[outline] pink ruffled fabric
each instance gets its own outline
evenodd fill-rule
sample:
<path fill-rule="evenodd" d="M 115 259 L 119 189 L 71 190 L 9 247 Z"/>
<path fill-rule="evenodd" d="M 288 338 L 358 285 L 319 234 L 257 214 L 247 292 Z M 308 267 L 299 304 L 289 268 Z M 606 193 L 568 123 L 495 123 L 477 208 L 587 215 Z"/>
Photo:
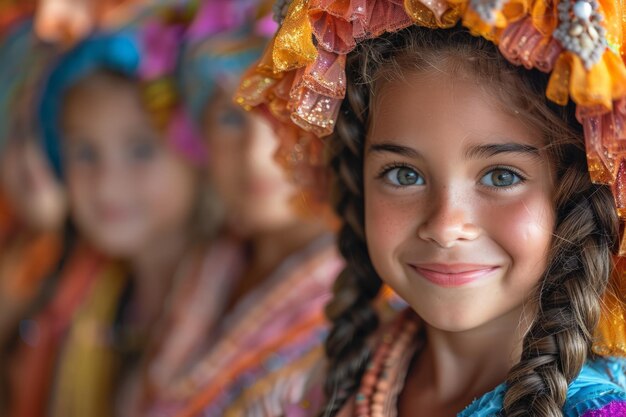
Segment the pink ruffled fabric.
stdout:
<path fill-rule="evenodd" d="M 305 87 L 323 96 L 335 98 L 343 98 L 345 95 L 346 87 L 345 70 L 346 56 L 337 54 L 323 50 L 320 50 L 316 60 L 302 70 L 297 72 L 293 87 L 297 89 Z"/>
<path fill-rule="evenodd" d="M 353 1 L 345 0 L 312 0 L 310 4 L 310 18 L 315 36 L 320 46 L 329 51 L 341 54 L 347 54 L 356 46 L 356 42 L 362 39 L 377 37 L 383 33 L 396 31 L 412 24 L 411 18 L 407 15 L 402 0 L 376 0 L 372 1 L 358 0 Z"/>
<path fill-rule="evenodd" d="M 522 65 L 528 69 L 535 68 L 547 73 L 551 72 L 558 57 L 563 49 L 559 43 L 551 37 L 547 38 L 541 34 L 537 28 L 533 25 L 531 16 L 511 24 L 503 31 L 500 41 L 499 48 L 505 58 L 516 65 Z"/>
<path fill-rule="evenodd" d="M 599 109 L 578 107 L 577 114 L 578 119 L 583 126 L 591 176 L 594 182 L 606 184 L 612 184 L 618 177 L 618 169 L 622 160 L 626 158 L 626 98 L 614 102 L 612 111 L 600 114 Z M 619 187 L 620 200 L 626 201 L 626 190 L 622 191 L 623 187 Z"/>

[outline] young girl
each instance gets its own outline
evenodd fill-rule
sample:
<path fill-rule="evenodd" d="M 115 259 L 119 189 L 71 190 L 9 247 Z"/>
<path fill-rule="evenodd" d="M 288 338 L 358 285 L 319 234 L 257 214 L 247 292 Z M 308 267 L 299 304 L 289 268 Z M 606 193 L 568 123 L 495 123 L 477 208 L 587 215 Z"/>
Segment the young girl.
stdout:
<path fill-rule="evenodd" d="M 344 221 L 338 244 L 348 264 L 335 285 L 335 297 L 326 310 L 334 324 L 326 343 L 325 404 L 320 411 L 326 416 L 626 416 L 626 362 L 624 356 L 623 276 L 613 257 L 618 249 L 618 218 L 623 203 L 621 149 L 626 72 L 620 56 L 621 23 L 617 5 L 587 1 L 552 3 L 423 2 L 368 1 L 353 3 L 294 0 L 274 41 L 270 54 L 243 83 L 239 98 L 246 105 L 264 104 L 277 122 L 328 137 L 329 163 L 335 173 L 335 206 Z M 384 281 L 411 305 L 392 325 L 380 327 L 371 303 Z M 309 414 L 302 404 L 292 409 L 293 415 Z M 273 111 L 282 100 L 289 113 Z M 613 185 L 595 185 L 592 180 Z"/>

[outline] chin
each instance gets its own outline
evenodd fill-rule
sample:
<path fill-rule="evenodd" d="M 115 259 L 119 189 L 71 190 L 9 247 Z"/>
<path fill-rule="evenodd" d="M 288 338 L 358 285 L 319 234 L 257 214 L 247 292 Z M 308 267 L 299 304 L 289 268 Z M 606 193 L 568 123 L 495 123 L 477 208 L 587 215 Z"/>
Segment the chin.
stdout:
<path fill-rule="evenodd" d="M 116 258 L 128 258 L 133 256 L 138 252 L 141 245 L 136 240 L 128 239 L 121 239 L 120 236 L 99 236 L 91 239 L 92 244 L 99 250 L 103 252 L 105 255 Z"/>
<path fill-rule="evenodd" d="M 418 315 L 426 323 L 430 326 L 439 330 L 449 332 L 462 332 L 471 330 L 479 327 L 490 320 L 483 314 L 474 314 L 471 308 L 456 306 L 445 306 L 447 305 L 431 306 L 425 305 L 422 303 L 411 302 L 410 306 Z M 476 305 L 475 310 L 481 307 Z"/>

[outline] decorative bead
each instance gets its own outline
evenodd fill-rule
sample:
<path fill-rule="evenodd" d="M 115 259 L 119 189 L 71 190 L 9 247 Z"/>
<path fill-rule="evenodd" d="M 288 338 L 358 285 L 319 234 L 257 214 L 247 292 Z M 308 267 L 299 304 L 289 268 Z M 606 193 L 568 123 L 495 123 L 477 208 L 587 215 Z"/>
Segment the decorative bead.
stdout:
<path fill-rule="evenodd" d="M 579 0 L 574 3 L 572 0 L 562 0 L 557 7 L 559 14 L 559 25 L 553 33 L 553 37 L 567 50 L 573 53 L 579 57 L 587 70 L 588 70 L 600 60 L 607 46 L 607 41 L 605 37 L 606 32 L 600 23 L 604 17 L 599 13 L 599 6 L 597 0 Z"/>
<path fill-rule="evenodd" d="M 385 417 L 385 406 L 391 387 L 391 383 L 397 375 L 398 360 L 408 353 L 407 351 L 415 340 L 415 334 L 418 328 L 417 322 L 412 321 L 412 317 L 407 310 L 395 324 L 389 332 L 383 335 L 382 342 L 377 348 L 367 366 L 366 371 L 361 381 L 361 385 L 356 396 L 356 402 L 354 412 L 355 417 Z"/>
<path fill-rule="evenodd" d="M 574 37 L 578 36 L 582 34 L 584 30 L 583 26 L 578 24 L 575 24 L 574 26 L 573 24 L 568 33 L 572 36 Z"/>
<path fill-rule="evenodd" d="M 573 6 L 573 12 L 575 16 L 582 20 L 589 20 L 592 14 L 593 10 L 591 4 L 586 1 L 582 0 L 576 2 Z"/>

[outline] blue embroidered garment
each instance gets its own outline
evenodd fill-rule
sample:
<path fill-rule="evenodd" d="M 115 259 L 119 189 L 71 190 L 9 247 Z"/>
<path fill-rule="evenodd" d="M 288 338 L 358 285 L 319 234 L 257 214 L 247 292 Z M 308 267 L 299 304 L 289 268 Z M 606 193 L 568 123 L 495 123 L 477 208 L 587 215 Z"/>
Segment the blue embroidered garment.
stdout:
<path fill-rule="evenodd" d="M 582 417 L 593 416 L 593 417 L 626 415 L 626 358 L 599 357 L 586 363 L 583 367 L 579 375 L 569 386 L 567 399 L 563 411 L 565 417 Z M 498 417 L 502 407 L 504 394 L 506 390 L 506 384 L 501 384 L 493 390 L 478 398 L 457 416 L 460 417 Z M 623 414 L 618 410 L 616 415 L 614 404 L 611 411 L 608 410 L 613 402 L 623 403 Z M 601 410 L 607 408 L 606 414 Z"/>

